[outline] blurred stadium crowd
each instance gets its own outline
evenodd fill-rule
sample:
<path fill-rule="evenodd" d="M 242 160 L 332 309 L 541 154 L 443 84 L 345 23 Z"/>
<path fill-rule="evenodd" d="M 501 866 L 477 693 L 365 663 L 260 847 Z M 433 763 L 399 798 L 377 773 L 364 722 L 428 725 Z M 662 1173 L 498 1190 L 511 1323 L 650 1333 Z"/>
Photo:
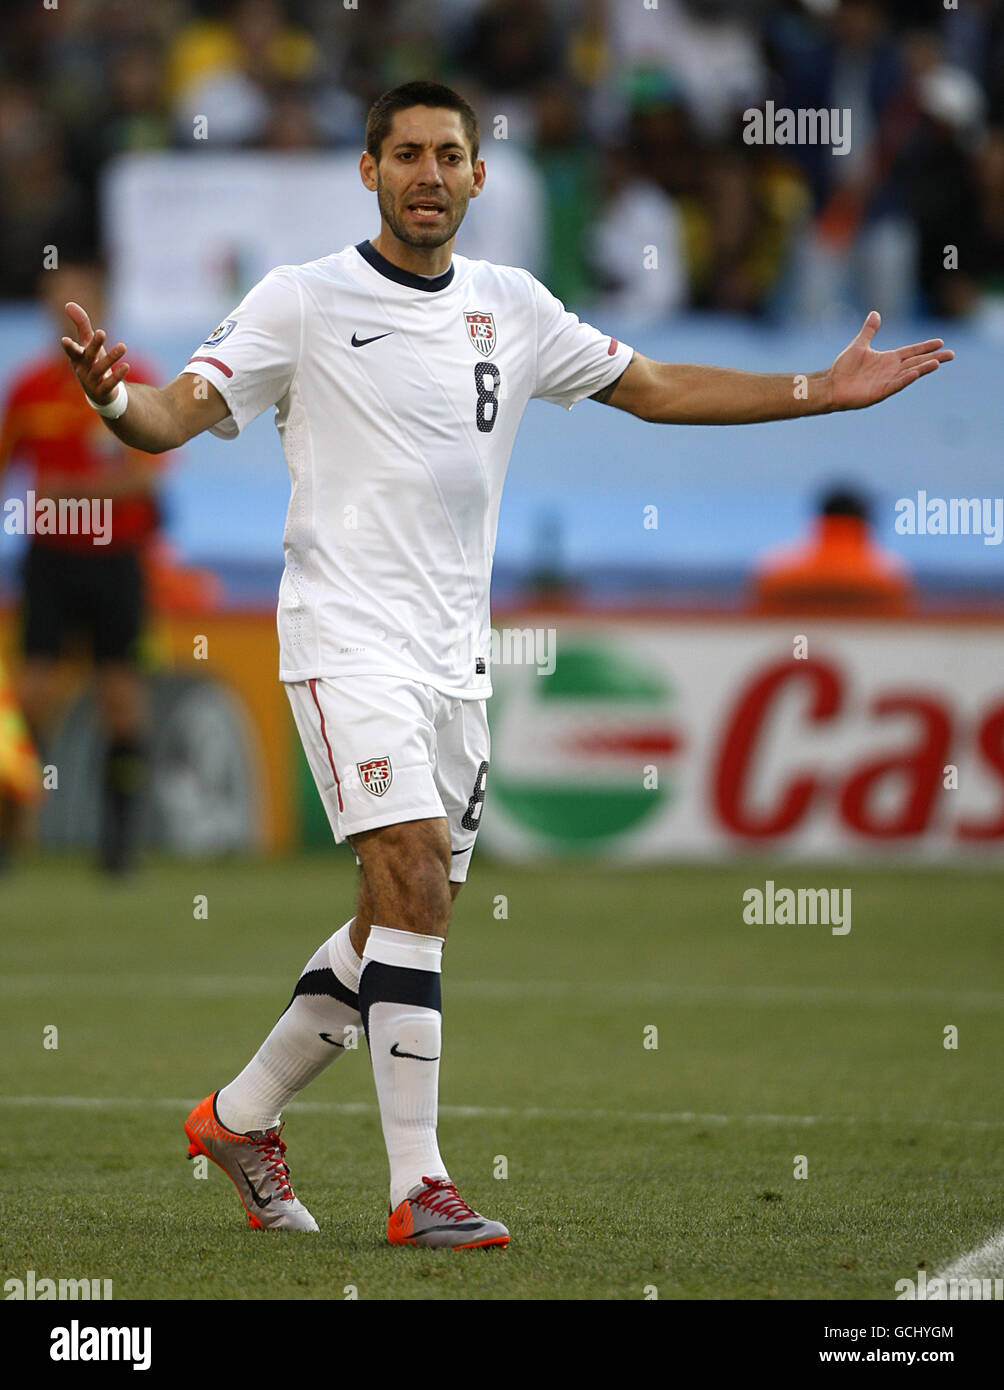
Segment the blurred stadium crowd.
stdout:
<path fill-rule="evenodd" d="M 879 303 L 888 317 L 918 312 L 973 316 L 1004 290 L 1004 10 L 998 0 L 968 0 L 956 10 L 936 0 L 427 0 L 247 0 L 63 0 L 52 10 L 37 0 L 4 0 L 0 52 L 0 295 L 11 300 L 32 296 L 44 244 L 93 249 L 99 240 L 97 188 L 102 165 L 122 151 L 193 148 L 193 116 L 206 116 L 213 148 L 291 150 L 361 147 L 366 106 L 382 89 L 417 76 L 436 76 L 463 90 L 481 112 L 486 157 L 499 134 L 523 148 L 542 175 L 546 283 L 567 303 L 659 321 L 685 308 L 817 320 L 848 304 Z M 852 109 L 852 149 L 841 157 L 823 145 L 751 145 L 743 142 L 743 111 L 771 100 L 785 109 Z M 638 247 L 658 247 L 660 275 L 647 274 Z M 945 268 L 946 246 L 958 247 L 958 267 Z"/>

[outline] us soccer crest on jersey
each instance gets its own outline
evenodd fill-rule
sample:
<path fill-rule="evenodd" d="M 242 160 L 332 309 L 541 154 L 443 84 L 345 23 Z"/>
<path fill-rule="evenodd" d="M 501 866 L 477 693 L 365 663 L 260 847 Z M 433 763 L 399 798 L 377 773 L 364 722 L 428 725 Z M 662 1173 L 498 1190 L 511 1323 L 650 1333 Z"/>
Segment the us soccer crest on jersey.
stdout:
<path fill-rule="evenodd" d="M 483 356 L 490 356 L 496 345 L 496 331 L 493 314 L 479 311 L 465 312 L 464 316 L 469 336 L 474 347 Z"/>

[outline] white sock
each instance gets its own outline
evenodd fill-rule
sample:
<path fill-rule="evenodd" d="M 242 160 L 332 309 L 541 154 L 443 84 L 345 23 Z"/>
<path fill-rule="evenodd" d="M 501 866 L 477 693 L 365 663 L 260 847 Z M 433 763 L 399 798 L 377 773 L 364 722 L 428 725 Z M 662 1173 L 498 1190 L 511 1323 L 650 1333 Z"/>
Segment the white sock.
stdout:
<path fill-rule="evenodd" d="M 274 1128 L 289 1101 L 346 1051 L 358 1045 L 361 1020 L 358 1008 L 359 976 L 363 965 L 348 939 L 351 922 L 347 923 L 317 950 L 300 976 L 291 1002 L 244 1070 L 217 1094 L 216 1108 L 219 1121 L 237 1134 Z"/>
<path fill-rule="evenodd" d="M 372 925 L 365 949 L 359 991 L 360 1009 L 366 1027 L 390 1168 L 390 1204 L 395 1208 L 424 1177 L 448 1178 L 437 1142 L 439 1060 L 441 1052 L 441 1006 L 440 979 L 443 938 Z"/>

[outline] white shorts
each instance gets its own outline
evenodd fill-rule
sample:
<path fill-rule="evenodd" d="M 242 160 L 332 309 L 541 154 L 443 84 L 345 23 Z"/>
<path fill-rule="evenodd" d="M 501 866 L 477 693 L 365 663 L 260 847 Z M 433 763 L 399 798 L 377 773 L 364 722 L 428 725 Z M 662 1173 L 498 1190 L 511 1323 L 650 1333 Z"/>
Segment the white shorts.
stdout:
<path fill-rule="evenodd" d="M 302 743 L 337 844 L 359 832 L 401 822 L 445 816 L 448 821 L 452 852 L 450 881 L 465 882 L 480 822 L 489 763 L 490 743 L 485 701 L 451 698 L 426 685 L 391 676 L 367 675 L 284 683 Z"/>

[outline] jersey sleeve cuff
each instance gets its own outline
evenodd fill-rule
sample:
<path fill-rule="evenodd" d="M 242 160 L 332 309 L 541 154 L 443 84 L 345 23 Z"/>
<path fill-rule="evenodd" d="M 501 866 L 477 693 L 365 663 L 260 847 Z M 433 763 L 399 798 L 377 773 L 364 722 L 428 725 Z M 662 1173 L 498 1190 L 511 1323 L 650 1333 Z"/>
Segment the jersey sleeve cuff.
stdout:
<path fill-rule="evenodd" d="M 635 349 L 614 338 L 610 338 L 612 352 L 609 348 L 609 369 L 600 380 L 583 389 L 566 402 L 566 408 L 570 410 L 572 406 L 602 390 L 617 380 L 631 362 Z"/>
<path fill-rule="evenodd" d="M 226 440 L 237 438 L 246 421 L 241 419 L 232 383 L 228 375 L 229 369 L 225 365 L 208 357 L 196 356 L 183 367 L 181 372 L 203 377 L 219 391 L 230 412 L 227 416 L 209 429 L 209 433 Z"/>

